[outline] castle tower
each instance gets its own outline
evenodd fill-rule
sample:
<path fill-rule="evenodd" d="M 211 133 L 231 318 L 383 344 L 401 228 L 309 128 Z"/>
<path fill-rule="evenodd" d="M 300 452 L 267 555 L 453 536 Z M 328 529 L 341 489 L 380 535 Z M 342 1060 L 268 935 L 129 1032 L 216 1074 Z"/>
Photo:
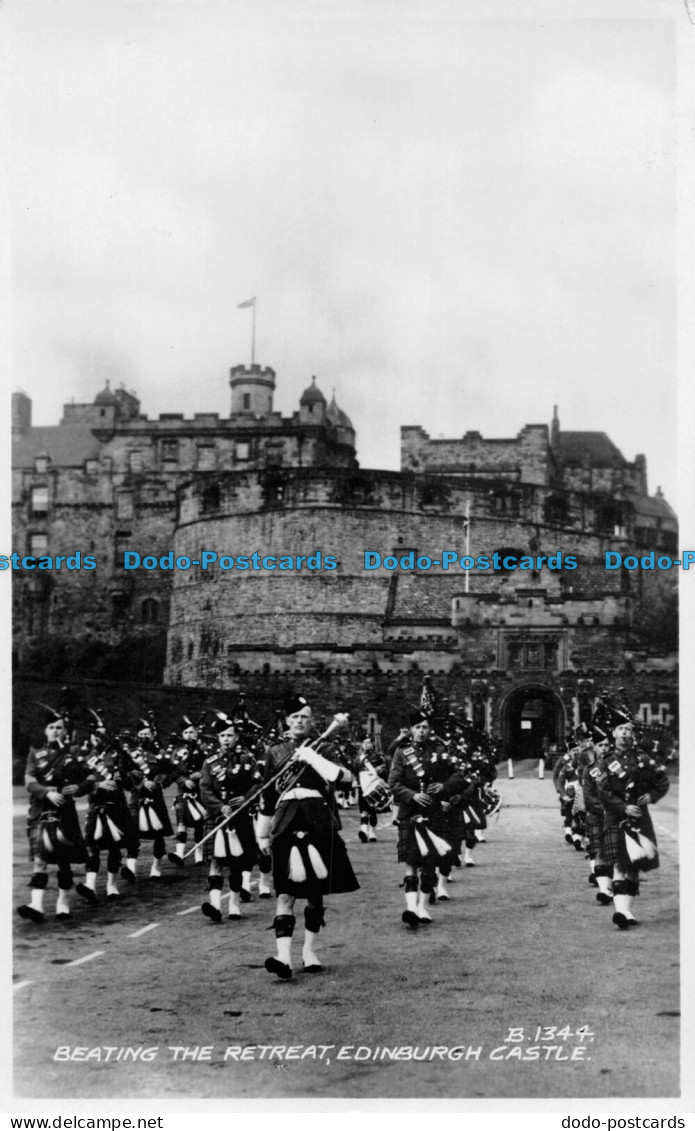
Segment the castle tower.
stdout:
<path fill-rule="evenodd" d="M 239 365 L 230 369 L 230 385 L 232 392 L 231 417 L 263 417 L 271 414 L 273 410 L 273 395 L 275 387 L 275 371 L 270 367 L 262 368 L 258 363 L 249 366 Z"/>
<path fill-rule="evenodd" d="M 314 376 L 311 384 L 303 393 L 300 399 L 300 422 L 304 424 L 323 424 L 326 417 L 327 407 L 326 399 L 316 385 L 316 377 Z"/>

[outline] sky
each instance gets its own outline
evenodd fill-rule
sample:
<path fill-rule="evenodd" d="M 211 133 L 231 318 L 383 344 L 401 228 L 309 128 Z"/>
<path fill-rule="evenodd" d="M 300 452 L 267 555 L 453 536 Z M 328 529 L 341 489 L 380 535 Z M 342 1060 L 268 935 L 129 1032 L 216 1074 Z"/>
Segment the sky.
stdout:
<path fill-rule="evenodd" d="M 257 361 L 277 370 L 276 408 L 289 415 L 311 378 L 352 417 L 362 467 L 399 467 L 399 425 L 420 424 L 433 436 L 515 436 L 526 423 L 550 422 L 556 403 L 563 429 L 606 431 L 628 459 L 646 453 L 651 492 L 659 485 L 676 504 L 676 49 L 670 2 L 658 0 L 599 6 L 621 18 L 569 18 L 599 10 L 592 2 L 518 0 L 513 9 L 521 18 L 489 18 L 512 8 L 499 2 L 392 0 L 205 0 L 16 0 L 10 7 L 12 314 L 12 382 L 34 400 L 34 424 L 58 423 L 64 401 L 91 401 L 107 380 L 136 390 L 144 413 L 229 411 L 228 369 L 250 359 L 251 312 L 237 304 L 257 296 Z"/>

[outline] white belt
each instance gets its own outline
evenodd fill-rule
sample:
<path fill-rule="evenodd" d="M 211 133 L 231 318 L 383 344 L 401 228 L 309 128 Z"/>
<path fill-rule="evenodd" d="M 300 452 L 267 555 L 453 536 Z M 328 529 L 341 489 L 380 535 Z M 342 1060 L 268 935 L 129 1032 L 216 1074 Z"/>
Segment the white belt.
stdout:
<path fill-rule="evenodd" d="M 281 795 L 278 803 L 290 800 L 300 800 L 312 797 L 316 797 L 322 799 L 321 793 L 316 790 L 297 787 L 288 790 Z"/>

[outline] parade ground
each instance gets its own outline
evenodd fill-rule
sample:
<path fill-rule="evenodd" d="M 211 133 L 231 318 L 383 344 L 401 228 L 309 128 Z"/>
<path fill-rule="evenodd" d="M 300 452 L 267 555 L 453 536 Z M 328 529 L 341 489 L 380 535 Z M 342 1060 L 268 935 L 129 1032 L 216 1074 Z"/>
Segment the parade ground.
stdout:
<path fill-rule="evenodd" d="M 677 784 L 653 811 L 662 867 L 645 878 L 634 910 L 642 925 L 628 932 L 617 931 L 588 882 L 588 861 L 563 840 L 557 797 L 550 776 L 539 782 L 529 762 L 496 783 L 504 804 L 475 853 L 476 867 L 455 869 L 450 901 L 432 908 L 433 924 L 413 931 L 401 924 L 403 868 L 396 863 L 396 831 L 390 814 L 381 815 L 377 844 L 359 842 L 357 808 L 342 811 L 343 832 L 361 889 L 327 899 L 326 930 L 319 936 L 323 973 L 301 972 L 302 916 L 298 913 L 293 981 L 281 982 L 264 970 L 264 958 L 274 953 L 274 901 L 259 901 L 256 888 L 241 920 L 212 924 L 199 911 L 206 892 L 206 866 L 190 864 L 180 871 L 165 860 L 159 883 L 142 878 L 136 888 L 121 885 L 121 900 L 107 905 L 99 876 L 100 906 L 90 908 L 73 893 L 71 920 L 55 921 L 55 872 L 52 868 L 45 925 L 15 919 L 14 1013 L 15 1093 L 18 1098 L 165 1099 L 412 1097 L 434 1099 L 661 1097 L 679 1096 L 679 1005 Z M 26 902 L 31 868 L 27 860 L 24 791 L 16 789 L 14 812 L 14 905 Z M 138 863 L 145 878 L 150 869 L 147 844 Z"/>

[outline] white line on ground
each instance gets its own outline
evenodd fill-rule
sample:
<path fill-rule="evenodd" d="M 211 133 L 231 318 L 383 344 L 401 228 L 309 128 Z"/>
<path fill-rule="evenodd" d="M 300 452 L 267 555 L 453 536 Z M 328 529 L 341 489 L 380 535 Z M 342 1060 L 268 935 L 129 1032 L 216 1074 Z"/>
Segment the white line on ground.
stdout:
<path fill-rule="evenodd" d="M 133 933 L 128 936 L 130 938 L 137 938 L 145 933 L 150 931 L 156 929 L 159 924 L 155 923 L 151 923 Z"/>
<path fill-rule="evenodd" d="M 194 912 L 199 911 L 199 906 L 197 905 L 195 906 L 184 910 L 177 913 L 178 916 L 184 916 L 190 914 Z"/>
<path fill-rule="evenodd" d="M 13 992 L 31 984 L 33 984 L 31 980 L 25 980 L 18 983 L 13 986 Z"/>
<path fill-rule="evenodd" d="M 72 967 L 80 965 L 93 959 L 105 953 L 104 951 L 99 950 L 87 955 L 66 964 L 66 966 Z"/>

